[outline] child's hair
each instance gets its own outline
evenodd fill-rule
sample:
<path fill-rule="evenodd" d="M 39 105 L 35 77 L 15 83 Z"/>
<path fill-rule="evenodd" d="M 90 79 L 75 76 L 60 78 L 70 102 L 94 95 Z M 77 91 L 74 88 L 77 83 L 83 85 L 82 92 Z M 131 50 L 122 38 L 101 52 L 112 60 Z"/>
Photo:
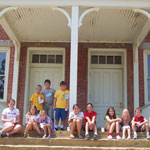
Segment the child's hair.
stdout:
<path fill-rule="evenodd" d="M 122 112 L 122 118 L 123 120 L 123 116 L 124 112 L 127 112 L 129 121 L 130 119 L 130 115 L 128 109 L 124 109 Z"/>
<path fill-rule="evenodd" d="M 60 87 L 62 85 L 66 85 L 68 84 L 64 81 L 61 81 L 60 83 Z"/>
<path fill-rule="evenodd" d="M 138 107 L 135 109 L 135 112 L 138 111 L 142 112 L 142 109 Z"/>
<path fill-rule="evenodd" d="M 42 86 L 40 85 L 36 85 L 36 88 L 41 88 L 42 90 Z"/>
<path fill-rule="evenodd" d="M 51 81 L 48 79 L 47 78 L 44 82 L 45 83 L 43 84 L 48 83 L 51 85 Z"/>
<path fill-rule="evenodd" d="M 8 102 L 8 105 L 11 101 L 12 102 L 15 104 L 15 100 L 14 99 L 10 99 Z"/>
<path fill-rule="evenodd" d="M 73 107 L 73 109 L 76 107 L 80 108 L 78 104 L 74 104 Z"/>
<path fill-rule="evenodd" d="M 93 109 L 93 104 L 91 103 L 87 103 L 87 105 L 85 106 L 91 105 Z"/>
<path fill-rule="evenodd" d="M 35 110 L 35 115 L 37 115 L 38 111 L 37 113 L 37 109 L 36 106 L 32 105 L 31 105 L 27 114 L 27 115 L 31 115 L 31 108 L 34 108 Z"/>
<path fill-rule="evenodd" d="M 109 107 L 106 113 L 106 116 L 109 116 L 110 119 L 116 119 L 116 113 L 114 108 L 113 107 Z M 110 116 L 109 112 L 111 108 L 114 112 L 114 115 L 112 116 Z"/>
<path fill-rule="evenodd" d="M 39 114 L 40 114 L 41 117 L 42 114 L 47 115 L 47 114 L 45 110 L 41 110 Z"/>

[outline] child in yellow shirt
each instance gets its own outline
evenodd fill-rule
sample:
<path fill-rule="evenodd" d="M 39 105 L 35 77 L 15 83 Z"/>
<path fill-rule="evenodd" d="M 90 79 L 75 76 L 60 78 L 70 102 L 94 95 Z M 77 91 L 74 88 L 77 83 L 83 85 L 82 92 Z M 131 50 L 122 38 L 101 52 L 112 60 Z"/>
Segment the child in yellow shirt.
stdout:
<path fill-rule="evenodd" d="M 42 86 L 41 85 L 37 85 L 35 89 L 36 91 L 36 93 L 35 93 L 31 96 L 30 101 L 31 105 L 37 106 L 36 107 L 38 112 L 41 110 L 43 110 L 44 97 L 42 93 L 41 95 L 40 93 L 42 89 Z"/>
<path fill-rule="evenodd" d="M 55 129 L 58 130 L 58 124 L 61 117 L 61 124 L 60 129 L 63 130 L 64 130 L 64 124 L 66 120 L 67 116 L 67 112 L 69 107 L 69 94 L 70 94 L 68 90 L 66 90 L 66 85 L 67 85 L 65 81 L 61 81 L 60 84 L 60 90 L 57 90 L 54 96 L 54 101 L 53 108 L 55 111 L 55 121 L 56 119 L 55 125 Z"/>

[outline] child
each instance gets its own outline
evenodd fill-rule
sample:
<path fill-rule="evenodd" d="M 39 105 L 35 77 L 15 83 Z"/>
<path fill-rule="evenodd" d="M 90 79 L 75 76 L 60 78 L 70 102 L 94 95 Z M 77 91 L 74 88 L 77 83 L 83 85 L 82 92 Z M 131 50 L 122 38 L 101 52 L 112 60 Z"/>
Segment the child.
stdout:
<path fill-rule="evenodd" d="M 126 109 L 124 109 L 122 113 L 121 124 L 120 125 L 123 132 L 122 135 L 123 133 L 122 138 L 123 139 L 125 139 L 126 135 L 125 137 L 126 131 L 128 134 L 128 138 L 126 139 L 131 139 L 131 130 L 130 125 L 131 121 L 130 123 L 130 118 L 129 111 Z"/>
<path fill-rule="evenodd" d="M 147 140 L 148 139 L 150 139 L 149 133 L 148 120 L 142 116 L 142 110 L 140 108 L 136 108 L 135 112 L 136 116 L 134 118 L 133 116 L 132 123 L 132 127 L 134 134 L 133 138 L 136 139 L 137 139 L 137 133 L 136 132 L 146 131 L 144 130 L 146 129 Z"/>
<path fill-rule="evenodd" d="M 19 125 L 20 119 L 20 115 L 19 110 L 14 107 L 15 105 L 15 100 L 13 99 L 11 99 L 8 104 L 8 108 L 5 108 L 2 113 L 1 121 L 4 123 L 4 127 L 3 128 L 0 132 L 0 136 L 3 137 L 9 137 L 7 136 L 12 135 L 19 132 L 21 129 L 22 128 L 20 124 Z"/>
<path fill-rule="evenodd" d="M 98 138 L 97 131 L 96 121 L 97 113 L 93 111 L 93 105 L 90 103 L 88 103 L 87 106 L 87 112 L 84 113 L 85 121 L 85 139 L 89 139 L 89 130 L 92 131 L 94 131 L 94 135 L 93 138 L 96 139 Z"/>
<path fill-rule="evenodd" d="M 44 129 L 44 134 L 43 138 L 46 138 L 47 136 L 47 129 L 48 131 L 48 138 L 51 138 L 51 134 L 53 130 L 54 131 L 53 123 L 51 119 L 49 118 L 44 110 L 41 110 L 40 113 L 40 120 L 39 118 L 40 127 L 43 131 Z"/>
<path fill-rule="evenodd" d="M 116 116 L 115 109 L 112 107 L 108 108 L 108 109 L 106 113 L 105 119 L 106 123 L 105 128 L 106 131 L 109 131 L 109 135 L 108 135 L 107 139 L 112 139 L 112 134 L 115 129 L 116 131 L 116 139 L 121 139 L 121 137 L 119 135 L 119 131 L 120 125 L 119 125 L 121 121 L 121 119 L 117 117 Z"/>
<path fill-rule="evenodd" d="M 43 94 L 45 99 L 44 104 L 44 109 L 49 117 L 54 121 L 54 118 L 53 105 L 54 98 L 55 90 L 50 87 L 51 85 L 51 81 L 47 79 L 44 81 L 44 84 L 45 88 L 46 89 L 42 90 L 41 94 Z"/>
<path fill-rule="evenodd" d="M 29 111 L 26 116 L 26 128 L 24 133 L 24 137 L 27 137 L 28 131 L 32 130 L 36 130 L 38 134 L 39 137 L 41 137 L 41 133 L 38 125 L 38 119 L 37 110 L 36 106 L 32 105 L 31 107 L 30 105 Z"/>
<path fill-rule="evenodd" d="M 75 138 L 74 134 L 73 136 L 75 130 L 77 129 L 78 135 L 78 136 L 81 140 L 83 137 L 81 135 L 82 121 L 84 117 L 84 116 L 83 112 L 80 112 L 80 108 L 79 108 L 78 104 L 74 104 L 73 107 L 73 112 L 71 112 L 69 116 L 68 123 L 69 123 L 71 127 L 70 138 Z"/>
<path fill-rule="evenodd" d="M 64 125 L 66 120 L 68 108 L 69 106 L 69 92 L 70 91 L 66 90 L 66 85 L 67 85 L 65 81 L 61 81 L 60 84 L 60 90 L 57 90 L 54 97 L 54 103 L 53 108 L 55 111 L 55 121 L 56 119 L 55 125 L 55 129 L 58 130 L 58 125 L 60 117 L 61 119 L 61 124 L 60 129 L 63 130 L 64 130 Z"/>
<path fill-rule="evenodd" d="M 43 109 L 44 98 L 43 94 L 40 94 L 40 93 L 42 89 L 41 85 L 37 85 L 35 89 L 36 91 L 37 92 L 33 94 L 30 99 L 31 107 L 32 105 L 36 106 L 38 112 Z"/>

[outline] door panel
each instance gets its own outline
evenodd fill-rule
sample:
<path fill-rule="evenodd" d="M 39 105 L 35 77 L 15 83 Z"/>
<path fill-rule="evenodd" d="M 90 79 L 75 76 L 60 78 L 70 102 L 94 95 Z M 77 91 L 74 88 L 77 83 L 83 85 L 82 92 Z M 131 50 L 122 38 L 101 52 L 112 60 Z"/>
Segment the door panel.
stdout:
<path fill-rule="evenodd" d="M 59 89 L 60 80 L 61 82 L 63 79 L 63 68 L 31 68 L 30 73 L 30 82 L 29 86 L 30 84 L 29 93 L 29 100 L 31 96 L 34 92 L 35 94 L 35 89 L 36 85 L 40 84 L 41 86 L 42 84 L 42 89 L 44 89 L 44 83 L 45 79 L 50 79 L 51 81 L 51 88 L 53 88 L 57 90 L 58 89 Z M 29 101 L 28 103 L 28 107 L 30 105 Z"/>
<path fill-rule="evenodd" d="M 97 111 L 98 115 L 97 120 L 97 125 L 100 127 L 104 127 L 105 123 L 104 119 L 107 109 L 111 106 L 115 107 L 116 111 L 116 113 L 120 115 L 122 111 L 123 106 L 123 86 L 122 73 L 122 69 L 91 69 L 90 74 L 90 79 L 89 96 L 89 100 L 92 104 L 93 103 L 95 111 Z M 121 108 L 120 106 L 121 104 Z"/>

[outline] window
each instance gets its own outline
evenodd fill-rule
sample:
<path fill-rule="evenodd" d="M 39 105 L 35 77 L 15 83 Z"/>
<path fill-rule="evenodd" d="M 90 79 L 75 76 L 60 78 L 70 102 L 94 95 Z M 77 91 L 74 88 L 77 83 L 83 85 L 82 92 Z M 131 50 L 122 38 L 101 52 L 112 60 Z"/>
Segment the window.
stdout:
<path fill-rule="evenodd" d="M 9 65 L 6 65 L 7 61 L 7 51 L 4 51 L 0 50 L 0 101 L 5 100 L 6 100 L 7 89 L 6 85 L 7 81 L 7 74 L 8 76 L 7 71 L 8 73 L 7 69 L 8 67 L 7 66 Z"/>
<path fill-rule="evenodd" d="M 122 56 L 111 56 L 97 55 L 92 55 L 91 58 L 91 64 L 109 64 L 113 65 L 111 64 L 116 65 L 121 65 L 122 63 Z"/>
<path fill-rule="evenodd" d="M 37 54 L 33 54 L 32 57 L 32 63 L 53 63 L 62 64 L 63 62 L 63 55 L 52 55 L 40 54 L 42 55 Z"/>

